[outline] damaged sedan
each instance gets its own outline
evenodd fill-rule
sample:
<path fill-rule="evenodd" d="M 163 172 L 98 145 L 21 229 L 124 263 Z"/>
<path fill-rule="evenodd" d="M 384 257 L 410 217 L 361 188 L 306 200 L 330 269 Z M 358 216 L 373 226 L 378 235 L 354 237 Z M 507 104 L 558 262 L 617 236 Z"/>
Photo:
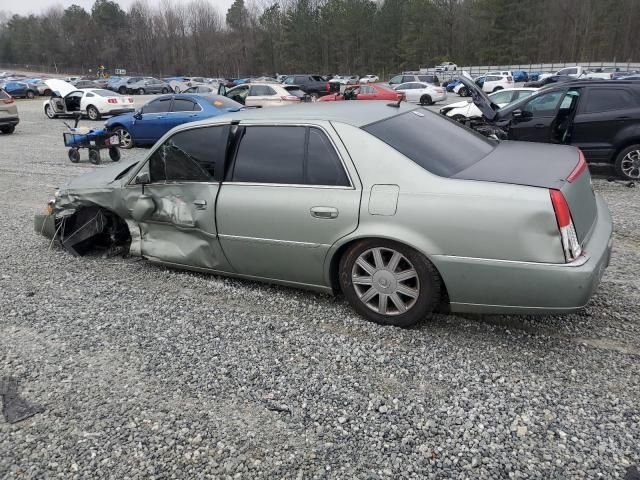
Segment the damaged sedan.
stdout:
<path fill-rule="evenodd" d="M 141 162 L 108 166 L 67 182 L 49 205 L 49 214 L 36 216 L 36 230 L 54 238 L 68 251 L 79 256 L 98 247 L 110 252 L 143 257 L 156 264 L 343 294 L 356 311 L 372 322 L 407 327 L 437 311 L 503 313 L 569 312 L 584 307 L 595 290 L 610 258 L 612 223 L 605 201 L 593 191 L 583 156 L 575 147 L 493 141 L 422 107 L 383 102 L 330 102 L 264 111 L 241 111 L 177 127 L 165 135 Z"/>

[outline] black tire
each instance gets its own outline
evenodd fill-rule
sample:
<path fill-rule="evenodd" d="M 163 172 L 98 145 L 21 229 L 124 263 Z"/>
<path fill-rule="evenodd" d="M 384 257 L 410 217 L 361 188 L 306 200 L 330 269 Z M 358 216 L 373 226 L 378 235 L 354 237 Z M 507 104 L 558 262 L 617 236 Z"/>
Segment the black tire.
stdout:
<path fill-rule="evenodd" d="M 68 152 L 68 156 L 70 161 L 73 163 L 78 163 L 80 159 L 80 154 L 78 149 L 76 148 L 70 148 Z"/>
<path fill-rule="evenodd" d="M 139 88 L 137 91 L 137 92 L 139 95 L 143 95 L 145 94 L 145 90 L 143 88 Z"/>
<path fill-rule="evenodd" d="M 640 144 L 635 144 L 627 147 L 619 152 L 616 158 L 614 166 L 617 176 L 625 180 L 640 181 Z"/>
<path fill-rule="evenodd" d="M 319 94 L 314 92 L 309 95 L 311 102 L 317 102 L 320 97 Z"/>
<path fill-rule="evenodd" d="M 4 134 L 10 134 L 14 133 L 15 129 L 15 125 L 12 125 L 8 126 L 0 127 L 0 132 L 2 132 Z"/>
<path fill-rule="evenodd" d="M 114 133 L 119 134 L 121 141 L 120 148 L 125 149 L 130 149 L 134 147 L 133 139 L 131 135 L 126 128 L 122 126 L 119 126 L 114 129 Z"/>
<path fill-rule="evenodd" d="M 458 95 L 462 97 L 467 97 L 469 94 L 468 89 L 465 87 L 461 87 L 459 91 L 458 90 Z"/>
<path fill-rule="evenodd" d="M 428 95 L 422 95 L 420 99 L 420 105 L 424 106 L 427 105 L 433 105 L 434 102 L 433 102 L 432 98 Z"/>
<path fill-rule="evenodd" d="M 121 158 L 121 154 L 119 148 L 117 147 L 110 147 L 108 150 L 109 155 L 110 159 L 114 162 L 118 162 Z"/>
<path fill-rule="evenodd" d="M 50 89 L 46 89 L 43 93 L 43 96 L 51 96 L 52 92 Z"/>
<path fill-rule="evenodd" d="M 122 86 L 120 88 L 119 86 L 118 93 L 119 93 L 123 95 L 127 93 L 127 91 L 126 87 Z"/>
<path fill-rule="evenodd" d="M 98 110 L 95 106 L 91 105 L 90 104 L 87 108 L 87 114 L 90 120 L 91 120 L 95 121 L 100 120 L 101 116 L 100 112 Z"/>
<path fill-rule="evenodd" d="M 26 97 L 27 99 L 31 99 L 35 98 L 35 92 L 31 90 L 27 90 L 26 93 Z"/>
<path fill-rule="evenodd" d="M 339 269 L 339 276 L 340 286 L 346 298 L 354 309 L 366 319 L 375 323 L 400 327 L 409 327 L 430 316 L 440 301 L 440 278 L 435 268 L 422 254 L 403 244 L 392 241 L 380 239 L 371 239 L 358 242 L 349 248 L 340 260 Z M 362 267 L 354 267 L 361 254 L 366 257 L 369 253 L 379 248 L 388 253 L 389 258 L 381 257 L 388 267 L 392 251 L 399 253 L 403 258 L 393 270 L 397 273 L 405 272 L 404 262 L 415 271 L 415 282 L 411 289 L 418 292 L 411 305 L 401 314 L 399 310 L 386 314 L 382 314 L 374 310 L 362 300 L 356 288 L 367 288 L 361 286 L 355 287 L 353 281 L 352 274 Z M 377 285 L 376 276 L 382 271 L 391 272 L 383 268 L 378 268 L 371 276 L 371 281 Z M 371 298 L 380 300 L 381 296 L 376 292 Z M 382 282 L 383 276 L 380 280 L 380 288 L 384 288 L 387 284 Z M 398 290 L 393 293 L 397 296 Z M 375 289 L 372 285 L 369 289 Z M 391 306 L 395 308 L 393 301 Z"/>
<path fill-rule="evenodd" d="M 89 149 L 89 159 L 92 164 L 97 165 L 101 163 L 100 155 L 99 150 L 95 149 Z"/>
<path fill-rule="evenodd" d="M 162 94 L 166 94 L 170 92 L 169 91 L 166 87 L 164 88 L 163 88 L 161 92 Z"/>
<path fill-rule="evenodd" d="M 51 107 L 50 105 L 46 105 L 45 108 L 45 115 L 50 119 L 55 119 L 57 115 L 55 113 Z"/>

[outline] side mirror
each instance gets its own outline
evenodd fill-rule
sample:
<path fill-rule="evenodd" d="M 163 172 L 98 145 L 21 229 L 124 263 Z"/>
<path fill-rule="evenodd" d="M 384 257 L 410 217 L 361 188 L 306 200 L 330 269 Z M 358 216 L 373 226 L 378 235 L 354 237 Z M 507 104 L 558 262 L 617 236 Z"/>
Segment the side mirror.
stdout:
<path fill-rule="evenodd" d="M 517 109 L 512 112 L 512 116 L 514 120 L 519 120 L 523 118 L 524 116 L 523 111 L 519 109 Z"/>
<path fill-rule="evenodd" d="M 140 120 L 144 117 L 143 116 L 142 110 L 138 110 L 134 113 L 133 117 L 138 120 Z"/>
<path fill-rule="evenodd" d="M 137 184 L 149 184 L 150 182 L 150 176 L 148 172 L 140 172 L 135 178 L 134 183 Z"/>

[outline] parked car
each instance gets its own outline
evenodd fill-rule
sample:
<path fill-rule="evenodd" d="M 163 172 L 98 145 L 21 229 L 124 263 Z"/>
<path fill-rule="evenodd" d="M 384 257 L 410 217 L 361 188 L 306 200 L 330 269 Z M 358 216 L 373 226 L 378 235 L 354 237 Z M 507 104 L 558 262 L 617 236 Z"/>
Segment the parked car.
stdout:
<path fill-rule="evenodd" d="M 461 121 L 470 118 L 481 117 L 482 113 L 475 105 L 472 100 L 465 100 L 460 102 L 449 104 L 440 109 L 440 113 L 449 117 L 457 121 Z M 491 102 L 501 108 L 511 103 L 533 95 L 539 89 L 531 88 L 511 88 L 497 91 L 488 95 Z"/>
<path fill-rule="evenodd" d="M 441 305 L 452 312 L 557 314 L 581 309 L 595 291 L 611 255 L 612 220 L 605 201 L 592 189 L 588 170 L 577 148 L 519 142 L 500 143 L 488 140 L 435 113 L 405 103 L 395 108 L 383 102 L 332 102 L 283 109 L 249 110 L 180 126 L 164 138 L 141 160 L 110 166 L 70 180 L 57 191 L 50 215 L 36 217 L 37 230 L 59 238 L 63 247 L 79 254 L 105 242 L 158 264 L 342 294 L 355 310 L 369 321 L 406 328 L 428 317 Z M 93 227 L 82 230 L 89 221 Z"/>
<path fill-rule="evenodd" d="M 37 88 L 24 82 L 12 81 L 8 81 L 1 86 L 3 90 L 14 98 L 23 98 L 32 99 L 39 95 Z"/>
<path fill-rule="evenodd" d="M 614 72 L 612 75 L 612 79 L 626 79 L 631 76 L 638 75 L 640 75 L 640 71 L 638 70 L 631 70 L 629 71 L 622 71 Z"/>
<path fill-rule="evenodd" d="M 133 98 L 124 96 L 106 89 L 79 89 L 67 82 L 55 79 L 50 79 L 45 81 L 52 93 L 51 98 L 43 102 L 43 110 L 46 116 L 51 119 L 61 116 L 72 116 L 78 113 L 84 114 L 92 120 L 99 120 L 102 116 L 117 115 L 134 111 L 134 103 Z"/>
<path fill-rule="evenodd" d="M 356 85 L 359 83 L 360 77 L 356 75 L 346 76 L 336 76 L 328 80 L 331 84 L 346 85 Z M 339 86 L 336 90 L 340 90 Z"/>
<path fill-rule="evenodd" d="M 168 83 L 173 92 L 178 93 L 183 92 L 188 89 L 195 86 L 205 86 L 209 83 L 202 77 L 184 77 L 180 78 L 174 78 L 169 81 L 165 80 L 166 83 Z"/>
<path fill-rule="evenodd" d="M 573 67 L 568 67 L 561 69 L 554 73 L 546 73 L 539 75 L 538 80 L 542 80 L 548 77 L 553 76 L 569 76 L 575 78 L 579 78 L 585 75 L 586 71 L 584 67 L 580 66 L 575 66 Z"/>
<path fill-rule="evenodd" d="M 398 85 L 394 87 L 395 91 L 403 94 L 407 102 L 414 103 L 418 103 L 422 105 L 431 105 L 437 102 L 446 100 L 447 96 L 446 89 L 442 87 L 432 85 L 432 84 L 424 82 L 409 82 Z"/>
<path fill-rule="evenodd" d="M 367 83 L 372 83 L 379 82 L 379 78 L 377 75 L 367 74 L 359 79 L 360 84 Z"/>
<path fill-rule="evenodd" d="M 139 94 L 139 95 L 159 93 L 166 94 L 173 91 L 169 84 L 161 80 L 151 77 L 145 77 L 135 82 L 126 82 L 126 92 L 130 94 Z"/>
<path fill-rule="evenodd" d="M 512 74 L 514 81 L 519 83 L 521 82 L 525 82 L 529 81 L 529 74 L 525 71 L 513 71 L 513 74 Z"/>
<path fill-rule="evenodd" d="M 38 91 L 39 95 L 44 96 L 48 96 L 52 93 L 50 89 L 47 85 L 45 81 L 41 79 L 42 80 L 39 80 L 33 84 Z"/>
<path fill-rule="evenodd" d="M 499 109 L 490 98 L 470 81 L 463 78 L 469 88 L 473 88 L 473 99 L 486 121 L 506 132 L 508 139 L 526 141 L 572 145 L 580 148 L 589 163 L 611 163 L 620 177 L 632 180 L 640 180 L 640 90 L 640 83 L 635 81 L 575 80 L 549 86 L 530 97 Z"/>
<path fill-rule="evenodd" d="M 585 72 L 584 77 L 590 79 L 614 79 L 614 74 L 619 72 L 622 70 L 618 67 L 601 67 L 603 68 L 598 68 Z"/>
<path fill-rule="evenodd" d="M 175 126 L 224 114 L 230 112 L 236 112 L 243 108 L 241 104 L 222 96 L 216 95 L 196 95 L 172 94 L 161 96 L 151 101 L 135 112 L 113 117 L 105 122 L 105 128 L 120 135 L 122 148 L 128 149 L 135 146 L 152 145 L 166 133 Z"/>
<path fill-rule="evenodd" d="M 107 89 L 117 92 L 121 94 L 126 94 L 128 85 L 136 83 L 143 79 L 143 77 L 128 77 L 124 76 L 126 77 L 112 78 L 110 79 L 107 85 Z"/>
<path fill-rule="evenodd" d="M 359 100 L 379 100 L 396 101 L 404 98 L 404 94 L 397 92 L 391 88 L 380 84 L 366 84 L 362 85 L 348 86 L 343 93 L 336 92 L 335 94 L 322 97 L 319 101 L 323 102 L 328 101 Z"/>
<path fill-rule="evenodd" d="M 457 70 L 457 66 L 455 63 L 451 62 L 443 62 L 435 67 L 435 71 L 437 72 L 450 71 L 455 71 Z"/>
<path fill-rule="evenodd" d="M 0 131 L 4 134 L 10 134 L 14 132 L 16 127 L 19 123 L 19 116 L 17 106 L 15 101 L 7 92 L 0 88 Z"/>
<path fill-rule="evenodd" d="M 287 89 L 299 90 L 298 85 L 267 84 L 257 83 L 247 83 L 232 88 L 228 90 L 222 85 L 219 86 L 218 93 L 227 97 L 234 101 L 249 107 L 268 107 L 285 106 L 300 103 L 301 97 L 291 93 Z"/>
<path fill-rule="evenodd" d="M 454 86 L 452 91 L 462 97 L 468 97 L 470 94 L 469 90 L 466 86 L 462 81 L 458 80 L 458 84 Z M 484 84 L 486 76 L 482 75 L 477 77 L 472 81 L 481 88 L 482 88 Z"/>
<path fill-rule="evenodd" d="M 514 87 L 514 81 L 512 76 L 503 74 L 499 74 L 493 75 L 488 73 L 485 77 L 482 87 L 483 91 L 490 93 L 505 89 L 510 89 Z"/>
<path fill-rule="evenodd" d="M 89 80 L 82 79 L 74 82 L 71 82 L 74 87 L 78 89 L 91 88 L 100 88 L 97 84 L 97 83 L 91 80 Z"/>
<path fill-rule="evenodd" d="M 618 78 L 621 80 L 640 80 L 640 74 L 633 74 L 624 77 Z"/>
<path fill-rule="evenodd" d="M 461 85 L 461 82 L 457 79 L 456 79 L 449 82 L 445 85 L 447 92 L 453 92 L 456 86 Z"/>
<path fill-rule="evenodd" d="M 323 79 L 320 75 L 312 75 L 296 74 L 287 76 L 283 83 L 286 85 L 296 85 L 315 100 L 332 92 L 339 91 L 341 85 L 337 84 L 332 84 Z"/>
<path fill-rule="evenodd" d="M 202 85 L 200 86 L 196 86 L 190 87 L 181 92 L 181 93 L 190 94 L 205 94 L 209 93 L 216 94 L 218 90 L 217 86 L 216 88 L 206 85 Z"/>
<path fill-rule="evenodd" d="M 429 83 L 434 85 L 439 86 L 440 84 L 439 78 L 434 74 L 403 74 L 392 77 L 388 82 L 392 87 L 403 83 L 414 82 L 422 82 Z"/>
<path fill-rule="evenodd" d="M 548 85 L 556 83 L 561 83 L 575 80 L 575 78 L 571 76 L 565 75 L 559 75 L 557 76 L 552 76 L 546 77 L 540 80 L 535 81 L 531 81 L 524 84 L 525 87 L 537 88 L 541 88 Z"/>

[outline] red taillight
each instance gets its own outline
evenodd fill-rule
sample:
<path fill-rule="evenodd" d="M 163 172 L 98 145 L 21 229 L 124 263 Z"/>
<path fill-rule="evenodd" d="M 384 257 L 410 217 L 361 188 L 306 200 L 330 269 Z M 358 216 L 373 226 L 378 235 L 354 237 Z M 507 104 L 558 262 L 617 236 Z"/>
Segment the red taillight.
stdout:
<path fill-rule="evenodd" d="M 116 98 L 110 98 L 106 101 L 111 104 L 116 104 L 118 102 Z"/>
<path fill-rule="evenodd" d="M 583 173 L 587 170 L 587 164 L 583 152 L 579 149 L 579 162 L 570 174 L 566 180 L 571 183 L 577 179 Z"/>
<path fill-rule="evenodd" d="M 582 253 L 582 249 L 577 237 L 576 231 L 571 216 L 571 212 L 564 196 L 560 190 L 550 189 L 549 191 L 559 230 L 561 239 L 561 243 L 566 262 L 570 262 L 579 257 Z"/>

